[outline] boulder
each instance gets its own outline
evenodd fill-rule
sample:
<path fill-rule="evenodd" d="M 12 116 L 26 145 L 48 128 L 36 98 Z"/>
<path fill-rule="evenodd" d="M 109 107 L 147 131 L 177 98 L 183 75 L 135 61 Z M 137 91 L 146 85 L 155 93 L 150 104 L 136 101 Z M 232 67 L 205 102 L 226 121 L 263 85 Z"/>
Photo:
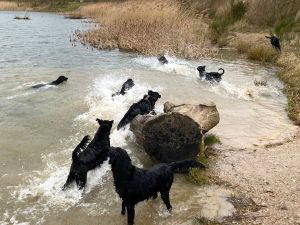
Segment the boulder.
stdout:
<path fill-rule="evenodd" d="M 155 116 L 145 115 L 146 116 L 139 115 L 130 123 L 130 128 L 135 135 L 138 144 L 140 144 L 144 148 L 148 155 L 160 162 L 166 162 L 166 163 L 188 159 L 195 159 L 200 151 L 202 138 L 203 134 L 207 132 L 218 124 L 220 119 L 217 109 L 214 103 L 194 105 L 189 104 L 175 105 L 167 101 L 164 105 L 164 113 Z"/>

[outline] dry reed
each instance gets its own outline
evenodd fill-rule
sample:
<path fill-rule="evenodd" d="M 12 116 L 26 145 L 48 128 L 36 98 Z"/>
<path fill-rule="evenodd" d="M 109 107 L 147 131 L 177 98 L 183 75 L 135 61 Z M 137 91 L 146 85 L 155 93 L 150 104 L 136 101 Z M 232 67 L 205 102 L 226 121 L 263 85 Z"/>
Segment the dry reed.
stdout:
<path fill-rule="evenodd" d="M 177 55 L 187 58 L 195 58 L 210 55 L 212 51 L 208 44 L 206 36 L 208 27 L 201 19 L 197 18 L 190 14 L 182 12 L 178 4 L 167 0 L 137 1 L 132 0 L 127 2 L 115 3 L 100 3 L 86 6 L 81 9 L 81 13 L 85 16 L 94 18 L 98 20 L 102 26 L 98 29 L 83 33 L 78 34 L 82 42 L 88 43 L 92 46 L 99 49 L 112 49 L 117 48 L 129 51 L 139 52 L 145 54 L 156 55 L 166 53 Z"/>
<path fill-rule="evenodd" d="M 297 13 L 298 15 L 300 11 L 300 1 L 298 0 L 248 0 L 249 4 L 249 10 L 246 17 L 248 21 L 256 25 L 263 26 L 267 25 L 270 26 L 274 25 L 277 22 L 283 19 L 291 17 L 296 17 Z"/>
<path fill-rule="evenodd" d="M 0 11 L 10 11 L 23 10 L 24 8 L 19 6 L 16 2 L 2 1 L 0 1 Z"/>

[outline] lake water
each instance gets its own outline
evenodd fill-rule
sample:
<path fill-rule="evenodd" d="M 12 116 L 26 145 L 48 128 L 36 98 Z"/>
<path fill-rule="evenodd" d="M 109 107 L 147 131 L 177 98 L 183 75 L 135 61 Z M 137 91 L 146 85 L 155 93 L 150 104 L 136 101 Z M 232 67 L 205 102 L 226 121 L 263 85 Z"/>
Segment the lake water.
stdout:
<path fill-rule="evenodd" d="M 0 134 L 0 224 L 112 224 L 126 224 L 126 218 L 120 215 L 120 201 L 113 187 L 110 167 L 106 161 L 101 168 L 89 172 L 87 186 L 84 193 L 72 188 L 64 193 L 60 189 L 66 179 L 71 162 L 71 153 L 85 134 L 93 135 L 97 128 L 96 118 L 115 120 L 111 135 L 111 144 L 127 149 L 136 165 L 147 168 L 152 165 L 151 159 L 134 143 L 134 137 L 128 129 L 117 131 L 115 126 L 132 103 L 138 101 L 150 89 L 160 92 L 162 96 L 156 107 L 158 112 L 162 112 L 164 102 L 169 101 L 177 104 L 188 103 L 197 104 L 211 101 L 215 102 L 220 113 L 221 121 L 211 132 L 220 136 L 223 145 L 239 148 L 251 147 L 286 140 L 292 136 L 295 128 L 288 119 L 285 111 L 287 100 L 281 91 L 282 85 L 274 75 L 276 71 L 244 60 L 233 59 L 227 60 L 218 60 L 204 59 L 193 61 L 169 57 L 169 65 L 160 65 L 155 58 L 116 51 L 97 51 L 78 44 L 74 45 L 70 40 L 74 31 L 92 29 L 95 25 L 84 20 L 68 20 L 59 15 L 47 13 L 30 13 L 31 20 L 27 21 L 13 19 L 17 14 L 23 16 L 23 12 L 0 12 Z M 201 187 L 188 183 L 183 175 L 177 175 L 171 191 L 171 200 L 174 210 L 171 216 L 167 213 L 160 199 L 139 204 L 136 209 L 136 224 L 192 224 L 195 218 L 202 216 L 219 219 L 234 212 L 233 206 L 225 199 L 232 194 L 228 190 L 215 186 Z M 226 72 L 220 84 L 210 84 L 199 79 L 196 69 L 197 65 L 206 65 L 208 71 L 215 71 L 222 66 Z M 57 87 L 47 86 L 37 90 L 29 89 L 34 84 L 50 82 L 60 75 L 65 75 L 70 78 L 67 83 Z M 136 86 L 125 95 L 112 99 L 111 94 L 119 90 L 123 82 L 129 77 L 134 79 Z M 268 87 L 256 87 L 253 83 L 255 79 L 264 79 L 268 81 Z"/>

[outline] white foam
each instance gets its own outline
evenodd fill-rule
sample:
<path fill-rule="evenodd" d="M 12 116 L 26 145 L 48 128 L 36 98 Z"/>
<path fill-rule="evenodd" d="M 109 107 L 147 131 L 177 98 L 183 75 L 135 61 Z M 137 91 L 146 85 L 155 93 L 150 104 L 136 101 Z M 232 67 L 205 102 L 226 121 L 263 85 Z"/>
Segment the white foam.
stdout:
<path fill-rule="evenodd" d="M 139 57 L 135 59 L 135 63 L 136 62 L 140 64 L 151 68 L 152 69 L 167 73 L 173 73 L 183 75 L 191 78 L 193 77 L 197 77 L 197 71 L 195 67 L 189 62 L 185 60 L 176 58 L 168 55 L 166 55 L 167 61 L 168 59 L 168 64 L 161 64 L 156 57 Z"/>
<path fill-rule="evenodd" d="M 119 95 L 112 97 L 115 92 L 119 91 L 122 85 L 126 80 L 130 76 L 116 78 L 112 75 L 107 75 L 107 76 L 96 79 L 93 86 L 91 91 L 85 100 L 89 108 L 88 111 L 76 117 L 74 121 L 78 121 L 92 123 L 96 123 L 94 119 L 98 118 L 112 120 L 114 120 L 114 124 L 112 129 L 111 136 L 110 135 L 112 145 L 122 147 L 126 145 L 126 139 L 130 134 L 128 127 L 120 130 L 116 130 L 117 125 L 127 111 L 130 106 L 135 102 L 139 101 L 150 89 L 158 91 L 161 91 L 161 88 L 154 88 L 141 83 L 135 78 L 135 86 L 126 93 L 126 95 Z M 158 106 L 161 111 L 162 105 Z"/>
<path fill-rule="evenodd" d="M 61 190 L 67 178 L 71 162 L 70 156 L 74 148 L 80 141 L 82 137 L 82 131 L 78 131 L 75 135 L 63 140 L 62 143 L 67 142 L 70 148 L 63 149 L 59 152 L 43 155 L 42 159 L 46 167 L 43 171 L 36 171 L 27 178 L 27 184 L 19 186 L 12 193 L 12 197 L 21 202 L 29 201 L 33 200 L 37 203 L 24 208 L 11 213 L 14 215 L 23 214 L 30 214 L 39 225 L 43 222 L 43 217 L 41 214 L 48 211 L 52 208 L 59 210 L 67 210 L 71 207 L 82 203 L 83 194 L 89 193 L 97 186 L 102 184 L 106 173 L 110 168 L 108 161 L 104 162 L 101 167 L 91 171 L 89 171 L 86 186 L 84 192 L 78 190 L 75 183 L 70 188 L 65 191 Z M 97 126 L 96 118 L 115 120 L 115 122 L 110 137 L 112 146 L 125 147 L 130 139 L 135 139 L 127 127 L 126 129 L 116 130 L 117 123 L 129 108 L 131 104 L 141 99 L 152 87 L 142 84 L 135 80 L 136 85 L 123 96 L 122 95 L 112 98 L 112 94 L 118 91 L 127 77 L 112 78 L 110 75 L 96 79 L 90 92 L 85 100 L 89 108 L 88 111 L 78 116 L 74 120 L 74 125 L 79 124 L 89 125 L 93 124 Z M 55 155 L 68 155 L 68 161 L 63 165 L 55 160 Z M 132 151 L 127 148 L 129 155 Z"/>
<path fill-rule="evenodd" d="M 59 88 L 55 85 L 50 85 L 46 84 L 46 85 L 36 89 L 28 89 L 34 84 L 32 82 L 28 83 L 25 83 L 21 85 L 20 85 L 14 89 L 11 90 L 14 91 L 21 90 L 23 92 L 21 93 L 9 96 L 6 97 L 7 100 L 11 100 L 16 98 L 28 96 L 36 93 L 40 91 L 43 91 L 51 88 Z M 27 87 L 27 90 L 23 90 L 21 89 L 25 89 L 23 88 Z M 43 83 L 42 81 L 41 83 Z"/>
<path fill-rule="evenodd" d="M 243 78 L 243 82 L 236 83 L 232 81 L 232 76 L 235 76 L 237 74 L 232 74 L 227 70 L 223 78 L 219 83 L 210 82 L 203 79 L 201 80 L 204 84 L 202 87 L 209 90 L 221 95 L 225 94 L 229 97 L 247 100 L 247 101 L 272 96 L 277 96 L 281 94 L 280 89 L 282 88 L 282 84 L 275 79 L 268 79 L 268 86 L 264 87 L 262 86 L 258 87 L 254 85 L 254 80 L 263 78 L 259 76 L 254 77 L 251 79 L 247 80 L 245 75 Z M 166 73 L 182 75 L 188 77 L 192 79 L 199 79 L 198 73 L 196 69 L 197 65 L 193 62 L 166 55 L 169 62 L 168 64 L 161 64 L 156 57 L 139 57 L 135 59 L 135 62 L 146 67 Z M 235 73 L 239 73 L 237 70 Z"/>

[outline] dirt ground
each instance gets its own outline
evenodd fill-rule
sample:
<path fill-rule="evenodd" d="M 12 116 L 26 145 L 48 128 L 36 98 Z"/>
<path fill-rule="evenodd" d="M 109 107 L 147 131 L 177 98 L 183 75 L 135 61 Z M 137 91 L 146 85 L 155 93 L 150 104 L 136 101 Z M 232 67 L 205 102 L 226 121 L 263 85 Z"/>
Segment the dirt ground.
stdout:
<path fill-rule="evenodd" d="M 256 205 L 256 210 L 243 210 L 242 214 L 238 215 L 239 219 L 235 220 L 233 224 L 245 224 L 250 225 L 254 224 L 273 225 L 295 225 L 300 224 L 300 130 L 293 141 L 278 146 L 258 147 L 254 147 L 251 149 L 235 149 L 224 147 L 219 149 L 219 159 L 216 166 L 216 171 L 222 181 L 229 184 L 233 190 L 238 195 L 242 195 L 254 201 Z"/>

